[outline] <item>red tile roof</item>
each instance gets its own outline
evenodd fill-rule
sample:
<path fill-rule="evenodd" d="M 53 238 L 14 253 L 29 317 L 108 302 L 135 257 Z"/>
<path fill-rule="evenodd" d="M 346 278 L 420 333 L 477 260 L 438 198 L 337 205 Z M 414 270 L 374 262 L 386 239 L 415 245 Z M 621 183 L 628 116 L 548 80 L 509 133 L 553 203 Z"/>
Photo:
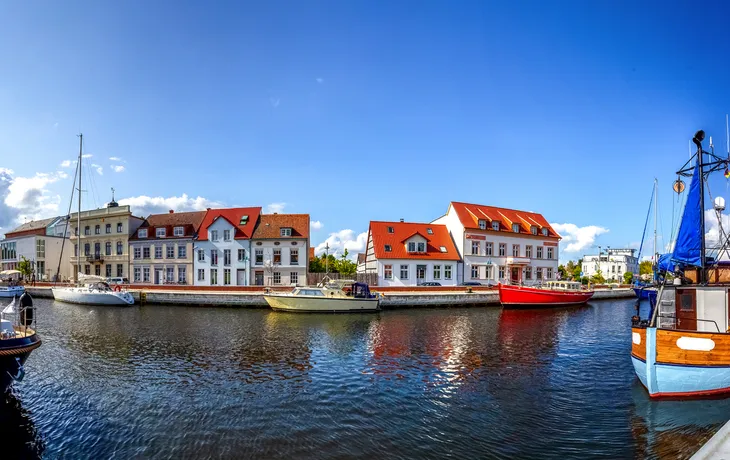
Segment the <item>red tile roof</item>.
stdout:
<path fill-rule="evenodd" d="M 197 233 L 202 222 L 206 215 L 206 211 L 197 211 L 195 212 L 172 212 L 161 214 L 152 214 L 146 219 L 139 228 L 142 229 L 148 229 L 148 238 L 139 238 L 136 231 L 130 238 L 130 240 L 152 240 L 156 239 L 156 228 L 166 228 L 166 237 L 163 239 L 184 238 L 190 238 Z M 182 237 L 178 236 L 174 236 L 174 227 L 180 227 L 181 225 L 184 229 L 184 234 Z"/>
<path fill-rule="evenodd" d="M 259 223 L 254 232 L 253 238 L 258 239 L 303 238 L 309 239 L 309 230 L 310 218 L 309 214 L 261 214 Z M 281 228 L 292 228 L 291 236 L 281 236 Z"/>
<path fill-rule="evenodd" d="M 261 211 L 261 207 L 251 207 L 247 208 L 236 208 L 214 209 L 209 209 L 200 227 L 198 234 L 198 240 L 203 241 L 208 240 L 208 228 L 216 221 L 220 218 L 225 219 L 235 227 L 235 232 L 234 239 L 250 239 L 252 236 Z M 241 220 L 243 216 L 248 216 L 246 223 L 241 226 Z"/>
<path fill-rule="evenodd" d="M 369 240 L 372 236 L 376 259 L 404 259 L 459 260 L 459 255 L 450 234 L 445 225 L 423 223 L 370 221 Z M 426 253 L 408 253 L 405 241 L 418 234 L 427 239 Z M 390 245 L 391 250 L 386 253 L 385 246 Z M 446 248 L 446 252 L 440 251 L 442 246 Z M 389 227 L 393 228 L 393 233 L 388 232 Z M 432 235 L 427 230 L 431 229 Z"/>
<path fill-rule="evenodd" d="M 457 202 L 451 202 L 450 206 L 453 207 L 463 226 L 467 229 L 479 229 L 479 220 L 485 220 L 487 225 L 487 230 L 492 231 L 492 222 L 496 220 L 500 222 L 500 232 L 514 233 L 512 229 L 512 223 L 520 224 L 519 233 L 531 235 L 531 226 L 536 226 L 538 230 L 538 236 L 542 236 L 542 228 L 548 228 L 548 237 L 561 239 L 560 235 L 552 228 L 548 222 L 542 215 L 538 213 L 488 206 Z"/>

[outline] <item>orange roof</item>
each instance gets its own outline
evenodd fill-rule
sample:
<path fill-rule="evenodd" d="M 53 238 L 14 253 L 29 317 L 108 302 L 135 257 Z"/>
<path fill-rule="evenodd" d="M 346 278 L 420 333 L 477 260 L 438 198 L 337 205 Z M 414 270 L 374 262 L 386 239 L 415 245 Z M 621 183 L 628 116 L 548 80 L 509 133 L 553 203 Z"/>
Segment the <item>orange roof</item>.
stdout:
<path fill-rule="evenodd" d="M 198 240 L 204 241 L 208 239 L 208 228 L 221 217 L 226 220 L 237 229 L 235 231 L 234 239 L 250 239 L 260 215 L 261 211 L 261 207 L 250 207 L 248 208 L 236 208 L 214 209 L 209 209 L 200 226 Z M 241 225 L 241 221 L 244 216 L 248 216 L 245 224 Z"/>
<path fill-rule="evenodd" d="M 485 220 L 487 225 L 487 230 L 492 231 L 492 222 L 496 221 L 500 222 L 500 232 L 514 233 L 511 224 L 519 224 L 519 233 L 531 235 L 531 226 L 536 226 L 538 230 L 538 236 L 543 236 L 541 232 L 543 228 L 547 228 L 548 232 L 548 237 L 561 239 L 560 235 L 552 228 L 548 222 L 542 215 L 538 213 L 481 205 L 457 202 L 450 202 L 463 226 L 467 229 L 479 229 L 479 220 Z"/>
<path fill-rule="evenodd" d="M 262 214 L 258 225 L 253 236 L 254 239 L 271 239 L 294 238 L 309 238 L 309 230 L 310 218 L 309 214 Z M 281 236 L 281 228 L 291 228 L 291 236 Z"/>
<path fill-rule="evenodd" d="M 375 257 L 379 259 L 419 259 L 442 260 L 460 260 L 459 255 L 450 234 L 445 225 L 423 223 L 370 221 L 369 235 L 372 239 L 375 251 Z M 408 253 L 405 241 L 418 234 L 426 239 L 426 252 L 420 253 Z M 385 245 L 390 246 L 390 251 L 386 251 Z M 389 227 L 393 229 L 392 234 L 388 231 Z M 446 252 L 442 252 L 441 247 L 445 248 Z"/>

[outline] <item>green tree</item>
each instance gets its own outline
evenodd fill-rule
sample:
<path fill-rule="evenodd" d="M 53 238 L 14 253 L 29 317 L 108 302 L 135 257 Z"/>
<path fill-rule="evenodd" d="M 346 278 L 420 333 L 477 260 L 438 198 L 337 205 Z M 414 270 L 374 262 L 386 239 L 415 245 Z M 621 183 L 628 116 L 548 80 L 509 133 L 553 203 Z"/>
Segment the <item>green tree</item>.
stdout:
<path fill-rule="evenodd" d="M 17 266 L 17 270 L 20 271 L 24 278 L 29 278 L 33 271 L 32 262 L 23 256 L 21 256 L 21 260 Z"/>
<path fill-rule="evenodd" d="M 607 281 L 606 280 L 603 276 L 601 271 L 600 269 L 590 278 L 590 282 L 596 284 L 603 284 Z"/>
<path fill-rule="evenodd" d="M 640 264 L 640 274 L 652 274 L 652 262 L 650 261 L 642 261 Z"/>
<path fill-rule="evenodd" d="M 321 258 L 317 257 L 314 257 L 310 259 L 309 266 L 309 272 L 312 273 L 322 273 L 325 271 L 324 266 L 324 264 Z"/>
<path fill-rule="evenodd" d="M 561 265 L 558 266 L 558 272 L 560 276 L 560 279 L 564 280 L 568 279 L 568 273 L 566 269 L 566 267 L 561 264 Z"/>
<path fill-rule="evenodd" d="M 582 259 L 578 259 L 577 263 L 576 264 L 575 263 L 572 271 L 573 279 L 576 280 L 580 280 L 581 278 L 582 264 Z"/>
<path fill-rule="evenodd" d="M 583 285 L 587 285 L 589 282 L 589 278 L 587 276 L 583 276 L 580 280 Z"/>
<path fill-rule="evenodd" d="M 630 284 L 633 280 L 633 273 L 631 272 L 625 272 L 623 276 L 624 285 L 625 284 Z"/>

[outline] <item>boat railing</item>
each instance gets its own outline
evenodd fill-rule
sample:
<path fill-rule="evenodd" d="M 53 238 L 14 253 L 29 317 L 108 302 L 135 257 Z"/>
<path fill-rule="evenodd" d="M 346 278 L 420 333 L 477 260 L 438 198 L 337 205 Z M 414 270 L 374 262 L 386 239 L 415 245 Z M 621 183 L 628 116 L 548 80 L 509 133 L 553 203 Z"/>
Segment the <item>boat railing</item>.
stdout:
<path fill-rule="evenodd" d="M 716 321 L 712 320 L 696 318 L 686 318 L 678 317 L 674 315 L 670 315 L 658 314 L 657 317 L 660 318 L 666 318 L 674 320 L 675 330 L 677 327 L 677 319 L 681 320 L 683 319 L 691 321 L 705 322 L 714 324 L 714 325 L 717 330 L 720 334 L 722 332 L 719 327 Z M 700 332 L 702 331 L 697 331 Z"/>

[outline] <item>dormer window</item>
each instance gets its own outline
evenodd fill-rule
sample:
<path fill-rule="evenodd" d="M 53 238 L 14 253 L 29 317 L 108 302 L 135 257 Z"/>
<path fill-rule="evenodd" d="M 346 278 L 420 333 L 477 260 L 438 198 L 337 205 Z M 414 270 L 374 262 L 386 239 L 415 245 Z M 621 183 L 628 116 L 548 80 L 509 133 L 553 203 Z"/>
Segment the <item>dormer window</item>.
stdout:
<path fill-rule="evenodd" d="M 416 250 L 416 243 L 414 242 L 409 242 L 407 248 L 408 246 L 408 252 L 415 252 Z"/>
<path fill-rule="evenodd" d="M 394 232 L 394 228 L 392 226 L 388 226 L 387 228 L 387 232 L 393 234 Z"/>
<path fill-rule="evenodd" d="M 544 236 L 548 236 L 548 229 L 546 228 L 542 228 L 542 235 Z"/>
<path fill-rule="evenodd" d="M 444 246 L 440 246 L 440 252 L 445 253 L 447 252 L 447 248 Z"/>
<path fill-rule="evenodd" d="M 425 243 L 421 242 L 417 243 L 417 251 L 422 253 L 426 252 L 425 247 Z"/>
<path fill-rule="evenodd" d="M 387 245 L 387 244 L 384 246 L 385 252 L 391 252 L 391 245 Z"/>
<path fill-rule="evenodd" d="M 519 233 L 520 231 L 520 225 L 517 223 L 513 223 L 512 225 L 512 229 L 514 233 Z"/>
<path fill-rule="evenodd" d="M 493 221 L 492 224 L 492 230 L 497 231 L 501 230 L 500 229 L 500 225 L 499 221 Z"/>
<path fill-rule="evenodd" d="M 138 238 L 147 238 L 148 234 L 148 230 L 146 229 L 139 229 L 138 232 Z"/>
<path fill-rule="evenodd" d="M 487 222 L 484 220 L 480 220 L 478 221 L 479 229 L 485 230 L 487 227 Z"/>
<path fill-rule="evenodd" d="M 179 237 L 184 236 L 184 227 L 180 226 L 176 227 L 174 227 L 174 236 L 178 236 Z"/>
<path fill-rule="evenodd" d="M 433 233 L 432 227 L 431 229 L 430 227 L 425 230 L 427 230 L 427 234 L 432 235 Z"/>
<path fill-rule="evenodd" d="M 533 235 L 537 235 L 538 231 L 537 227 L 535 226 L 531 226 L 531 232 Z"/>
<path fill-rule="evenodd" d="M 246 225 L 249 219 L 249 216 L 247 215 L 245 215 L 241 217 L 240 221 L 240 225 Z"/>
<path fill-rule="evenodd" d="M 280 229 L 280 236 L 285 237 L 290 237 L 292 234 L 292 228 L 286 228 L 286 227 Z"/>
<path fill-rule="evenodd" d="M 163 228 L 157 228 L 156 231 L 156 237 L 159 238 L 164 238 L 166 235 L 166 230 L 163 226 Z"/>

